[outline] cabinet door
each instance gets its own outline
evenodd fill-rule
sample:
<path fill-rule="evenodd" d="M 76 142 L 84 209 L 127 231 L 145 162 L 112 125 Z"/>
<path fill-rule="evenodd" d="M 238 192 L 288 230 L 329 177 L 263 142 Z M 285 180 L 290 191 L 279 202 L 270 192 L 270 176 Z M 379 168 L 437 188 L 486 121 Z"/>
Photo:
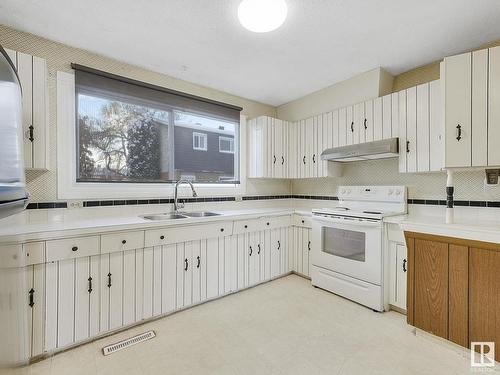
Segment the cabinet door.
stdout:
<path fill-rule="evenodd" d="M 280 255 L 280 275 L 286 274 L 288 271 L 288 229 L 287 227 L 284 227 L 280 228 L 280 247 L 279 251 Z"/>
<path fill-rule="evenodd" d="M 383 105 L 385 102 L 385 97 L 380 97 L 373 100 L 373 141 L 381 140 L 383 137 L 383 114 L 385 113 Z"/>
<path fill-rule="evenodd" d="M 313 163 L 312 156 L 314 152 L 314 140 L 313 142 L 314 136 L 314 118 L 312 117 L 307 119 L 305 125 L 305 148 L 306 152 L 305 167 L 305 178 L 309 178 L 313 176 Z"/>
<path fill-rule="evenodd" d="M 472 153 L 471 160 L 472 166 L 486 166 L 488 163 L 488 50 L 472 51 L 472 104 L 471 108 L 472 124 L 471 132 L 472 142 Z"/>
<path fill-rule="evenodd" d="M 288 173 L 288 177 L 293 179 L 298 178 L 298 171 L 300 167 L 300 157 L 298 137 L 298 132 L 299 122 L 288 122 L 289 129 L 287 146 L 288 158 L 287 163 Z"/>
<path fill-rule="evenodd" d="M 446 167 L 465 167 L 471 165 L 471 147 L 472 143 L 471 138 L 471 99 L 471 53 L 467 53 L 459 55 L 445 58 L 444 62 L 445 70 L 444 76 L 445 96 L 445 148 L 446 146 L 445 161 Z"/>
<path fill-rule="evenodd" d="M 429 94 L 429 84 L 427 83 L 416 86 L 417 103 L 416 112 L 416 128 L 417 132 L 416 142 L 417 172 L 426 172 L 430 171 L 430 117 Z"/>
<path fill-rule="evenodd" d="M 264 266 L 263 270 L 264 274 L 264 280 L 267 281 L 271 279 L 271 255 L 272 251 L 271 244 L 272 246 L 271 239 L 271 229 L 267 229 L 263 231 L 261 242 L 261 255 L 263 259 Z"/>
<path fill-rule="evenodd" d="M 50 262 L 45 265 L 46 278 L 45 279 L 45 291 L 46 295 L 45 302 L 45 346 L 44 344 L 45 351 L 50 351 L 57 348 L 57 309 L 58 287 L 57 283 L 58 279 L 58 262 Z"/>
<path fill-rule="evenodd" d="M 274 124 L 273 127 L 273 177 L 278 178 L 282 178 L 282 165 L 281 161 L 282 153 L 282 121 L 278 119 L 273 119 Z"/>
<path fill-rule="evenodd" d="M 185 243 L 176 243 L 177 261 L 177 300 L 176 305 L 178 310 L 191 305 L 192 299 L 191 289 L 192 281 L 192 267 L 191 250 L 190 241 Z"/>
<path fill-rule="evenodd" d="M 488 165 L 495 166 L 500 166 L 500 147 L 497 146 L 500 139 L 500 106 L 497 104 L 500 103 L 500 47 L 496 47 L 489 49 L 489 73 L 488 77 L 489 87 L 488 96 L 489 94 L 488 103 Z"/>
<path fill-rule="evenodd" d="M 129 250 L 124 252 L 123 259 L 123 272 L 124 276 L 123 283 L 123 325 L 129 325 L 136 322 L 136 306 L 135 302 L 136 286 L 136 250 Z"/>
<path fill-rule="evenodd" d="M 417 92 L 416 87 L 412 87 L 407 90 L 406 111 L 407 116 L 406 129 L 407 152 L 406 159 L 407 157 L 406 164 L 407 168 L 406 169 L 407 172 L 412 173 L 417 172 Z"/>
<path fill-rule="evenodd" d="M 280 252 L 281 248 L 280 233 L 280 229 L 271 229 L 270 262 L 270 278 L 274 278 L 278 276 L 280 272 Z"/>
<path fill-rule="evenodd" d="M 30 129 L 33 125 L 32 98 L 33 94 L 33 56 L 24 53 L 17 52 L 17 69 L 20 82 L 22 89 L 22 110 L 23 132 L 23 144 L 25 165 L 28 169 L 33 167 L 33 154 L 32 143 L 29 138 Z"/>
<path fill-rule="evenodd" d="M 161 315 L 162 311 L 162 302 L 161 298 L 162 288 L 162 250 L 161 246 L 155 246 L 153 249 L 153 316 Z M 127 293 L 132 293 L 129 291 L 124 291 L 124 296 L 126 292 Z M 124 278 L 128 277 L 124 273 Z M 124 303 L 124 308 L 126 307 Z"/>
<path fill-rule="evenodd" d="M 354 108 L 355 107 L 351 106 L 346 108 L 346 119 L 347 127 L 346 134 L 347 132 L 346 139 L 346 145 L 350 145 L 354 144 L 355 140 L 355 131 L 357 134 L 358 130 L 355 128 L 357 128 L 357 124 L 355 124 L 354 117 Z"/>
<path fill-rule="evenodd" d="M 407 90 L 403 90 L 398 93 L 398 104 L 399 110 L 398 114 L 399 122 L 398 120 L 399 126 L 399 172 L 403 173 L 407 172 L 407 156 L 410 151 L 410 145 L 407 139 L 407 105 L 406 107 L 407 99 Z"/>
<path fill-rule="evenodd" d="M 74 342 L 75 294 L 75 262 L 74 258 L 69 260 L 62 260 L 58 262 L 58 284 L 57 313 L 57 347 L 59 348 L 67 346 Z"/>
<path fill-rule="evenodd" d="M 375 101 L 371 100 L 364 103 L 365 114 L 364 119 L 363 129 L 364 137 L 364 142 L 369 142 L 373 141 L 374 135 L 374 102 Z"/>
<path fill-rule="evenodd" d="M 258 249 L 259 241 L 259 232 L 253 232 L 248 234 L 248 264 L 249 286 L 256 285 L 259 281 L 260 277 L 259 272 L 259 247 Z"/>
<path fill-rule="evenodd" d="M 406 299 L 407 277 L 407 254 L 405 246 L 401 244 L 396 244 L 396 288 L 395 305 L 400 308 L 406 310 Z"/>
<path fill-rule="evenodd" d="M 192 268 L 192 303 L 197 304 L 201 302 L 201 280 L 202 274 L 201 269 L 202 265 L 201 256 L 201 241 L 192 241 L 192 263 L 193 261 Z"/>
<path fill-rule="evenodd" d="M 392 110 L 392 103 L 393 95 L 387 95 L 382 98 L 382 139 L 389 139 L 393 137 L 392 126 L 392 117 L 393 119 Z"/>
<path fill-rule="evenodd" d="M 444 123 L 442 113 L 443 109 L 443 105 L 440 80 L 436 80 L 429 83 L 430 123 L 430 169 L 432 171 L 440 171 L 444 166 L 444 146 L 443 142 L 444 136 Z"/>
<path fill-rule="evenodd" d="M 244 282 L 247 280 L 247 268 L 245 268 L 246 260 L 245 262 L 246 256 L 246 234 L 236 234 L 237 252 L 237 265 L 238 269 L 237 276 L 237 285 L 239 290 L 243 289 L 248 285 Z"/>
<path fill-rule="evenodd" d="M 436 335 L 444 338 L 448 338 L 448 244 L 434 241 L 415 239 L 414 250 L 414 265 L 415 263 L 414 278 L 415 287 L 414 296 L 414 325 L 419 328 Z"/>
<path fill-rule="evenodd" d="M 248 132 L 249 140 L 248 144 L 249 152 L 249 166 L 248 177 L 253 178 L 266 177 L 266 172 L 267 166 L 266 162 L 267 152 L 265 152 L 266 142 L 267 134 L 263 125 L 263 116 L 256 119 L 252 119 L 248 121 Z"/>
<path fill-rule="evenodd" d="M 398 93 L 394 93 L 392 94 L 391 95 L 391 128 L 392 134 L 391 132 L 391 137 L 399 137 L 400 123 L 399 107 L 400 103 L 399 99 L 399 95 Z"/>
<path fill-rule="evenodd" d="M 311 165 L 311 177 L 318 177 L 319 167 L 319 161 L 318 157 L 320 151 L 319 150 L 320 139 L 322 135 L 322 125 L 321 116 L 316 116 L 313 118 L 312 135 L 312 139 L 311 160 L 312 164 Z"/>
<path fill-rule="evenodd" d="M 90 276 L 90 257 L 84 257 L 75 259 L 75 298 L 74 302 L 75 306 L 75 324 L 74 328 L 75 340 L 76 342 L 84 340 L 88 338 L 90 333 L 89 329 L 90 315 L 89 317 L 90 309 L 90 284 L 89 280 Z"/>
<path fill-rule="evenodd" d="M 291 123 L 286 121 L 282 121 L 282 141 L 281 139 L 282 145 L 281 165 L 282 171 L 282 178 L 291 178 L 289 169 L 290 161 L 290 155 L 289 149 L 290 139 Z"/>
<path fill-rule="evenodd" d="M 26 306 L 28 313 L 28 327 L 29 343 L 28 354 L 34 357 L 42 354 L 44 350 L 44 334 L 45 288 L 45 264 L 35 264 L 25 268 L 26 279 L 27 281 Z"/>
<path fill-rule="evenodd" d="M 347 120 L 347 108 L 342 108 L 338 110 L 339 116 L 339 135 L 338 146 L 345 146 L 347 143 L 347 133 L 348 129 Z"/>
<path fill-rule="evenodd" d="M 294 257 L 293 255 L 294 261 L 293 270 L 297 272 L 298 273 L 302 273 L 302 253 L 301 249 L 302 245 L 302 228 L 294 226 L 292 229 L 293 229 L 293 247 Z"/>
<path fill-rule="evenodd" d="M 354 121 L 354 125 L 353 144 L 364 143 L 366 138 L 365 119 L 366 119 L 365 114 L 364 103 L 359 103 L 354 106 L 353 113 Z"/>
<path fill-rule="evenodd" d="M 162 245 L 162 313 L 165 314 L 174 311 L 176 307 L 177 274 L 176 270 L 177 266 L 177 259 L 176 244 Z"/>
<path fill-rule="evenodd" d="M 310 233 L 310 229 L 306 228 L 301 228 L 302 230 L 302 244 L 301 248 L 302 254 L 302 274 L 306 276 L 310 276 L 310 254 L 311 244 Z"/>
<path fill-rule="evenodd" d="M 206 259 L 206 271 L 207 273 L 206 277 L 207 283 L 206 287 L 207 291 L 207 299 L 211 299 L 217 297 L 219 294 L 219 238 L 212 238 L 207 240 L 206 241 L 207 252 Z"/>
<path fill-rule="evenodd" d="M 154 255 L 152 247 L 148 247 L 143 250 L 143 271 L 142 273 L 143 277 L 142 282 L 142 296 L 143 300 L 142 311 L 141 319 L 147 319 L 153 317 L 153 296 L 154 274 Z"/>
<path fill-rule="evenodd" d="M 274 119 L 269 117 L 265 117 L 266 128 L 266 132 L 267 136 L 266 135 L 267 142 L 266 146 L 268 158 L 267 156 L 267 177 L 273 177 L 274 169 L 274 158 L 275 154 L 274 145 Z"/>
<path fill-rule="evenodd" d="M 332 147 L 338 147 L 339 145 L 339 139 L 340 135 L 339 134 L 340 129 L 339 118 L 339 110 L 336 110 L 332 112 Z"/>
<path fill-rule="evenodd" d="M 319 173 L 319 177 L 328 177 L 328 161 L 321 160 L 321 154 L 326 150 L 334 147 L 333 142 L 333 112 L 328 112 L 322 116 L 322 135 L 320 139 L 322 142 L 322 146 L 319 151 L 318 160 L 320 164 Z"/>
<path fill-rule="evenodd" d="M 184 306 L 188 306 L 192 305 L 192 277 L 193 269 L 196 265 L 192 258 L 192 241 L 184 242 L 184 265 L 183 269 L 184 271 L 183 275 L 184 279 L 184 289 L 183 287 L 184 295 Z"/>
<path fill-rule="evenodd" d="M 109 329 L 112 330 L 122 326 L 123 324 L 123 252 L 109 253 L 109 281 L 112 281 L 107 285 L 110 285 L 109 290 Z"/>
<path fill-rule="evenodd" d="M 224 237 L 224 293 L 228 293 L 233 292 L 237 290 L 237 272 L 238 268 L 237 259 L 237 237 L 233 235 Z"/>

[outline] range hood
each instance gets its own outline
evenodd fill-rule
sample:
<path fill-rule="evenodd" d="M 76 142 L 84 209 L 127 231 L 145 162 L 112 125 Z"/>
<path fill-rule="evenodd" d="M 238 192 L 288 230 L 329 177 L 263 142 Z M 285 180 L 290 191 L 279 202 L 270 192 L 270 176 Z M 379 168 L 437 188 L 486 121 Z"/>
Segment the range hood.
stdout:
<path fill-rule="evenodd" d="M 391 158 L 399 157 L 399 142 L 398 138 L 391 138 L 391 139 L 362 143 L 354 145 L 344 146 L 327 149 L 321 155 L 321 159 L 324 160 L 340 162 L 345 162 Z"/>

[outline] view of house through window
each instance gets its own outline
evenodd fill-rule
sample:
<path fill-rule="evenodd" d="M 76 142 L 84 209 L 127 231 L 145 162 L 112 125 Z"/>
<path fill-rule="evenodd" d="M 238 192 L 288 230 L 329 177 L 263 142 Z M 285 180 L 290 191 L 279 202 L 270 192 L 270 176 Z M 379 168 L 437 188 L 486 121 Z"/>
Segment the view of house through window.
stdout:
<path fill-rule="evenodd" d="M 238 170 L 238 140 L 239 123 L 168 107 L 168 105 L 157 105 L 143 100 L 123 99 L 119 96 L 94 94 L 85 92 L 77 92 L 77 182 L 173 182 L 185 176 L 198 183 L 233 183 L 239 179 Z"/>

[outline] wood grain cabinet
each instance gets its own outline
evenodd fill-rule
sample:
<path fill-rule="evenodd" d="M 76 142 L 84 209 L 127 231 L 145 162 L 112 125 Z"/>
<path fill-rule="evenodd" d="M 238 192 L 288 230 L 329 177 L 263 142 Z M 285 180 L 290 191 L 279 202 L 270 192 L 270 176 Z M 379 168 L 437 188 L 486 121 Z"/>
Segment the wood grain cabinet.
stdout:
<path fill-rule="evenodd" d="M 416 233 L 405 232 L 408 254 L 407 307 L 407 320 L 409 324 L 468 348 L 471 341 L 500 341 L 500 321 L 497 316 L 500 309 L 500 275 L 498 271 L 500 264 L 500 244 L 496 244 Z M 500 359 L 498 352 L 495 359 Z"/>

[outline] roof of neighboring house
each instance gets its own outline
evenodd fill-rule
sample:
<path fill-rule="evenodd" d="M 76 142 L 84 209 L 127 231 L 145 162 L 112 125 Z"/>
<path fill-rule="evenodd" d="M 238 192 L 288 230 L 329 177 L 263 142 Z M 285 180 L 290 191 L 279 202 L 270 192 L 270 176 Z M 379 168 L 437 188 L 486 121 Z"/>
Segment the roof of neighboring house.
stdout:
<path fill-rule="evenodd" d="M 209 133 L 213 133 L 230 136 L 234 137 L 234 131 L 230 130 L 222 129 L 218 128 L 220 129 L 204 126 L 205 125 L 199 123 L 185 122 L 178 122 L 180 121 L 176 122 L 176 126 L 184 127 L 185 128 L 189 128 L 197 131 Z M 164 125 L 168 125 L 168 122 L 156 119 L 156 122 Z"/>

